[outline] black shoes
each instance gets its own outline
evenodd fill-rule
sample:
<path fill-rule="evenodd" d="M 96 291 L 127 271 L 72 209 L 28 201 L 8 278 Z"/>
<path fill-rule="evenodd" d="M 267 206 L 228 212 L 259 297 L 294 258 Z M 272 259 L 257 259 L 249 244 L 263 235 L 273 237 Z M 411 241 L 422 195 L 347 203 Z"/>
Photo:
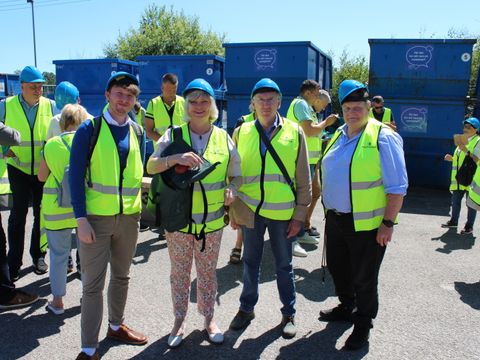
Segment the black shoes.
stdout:
<path fill-rule="evenodd" d="M 237 314 L 236 314 L 229 327 L 233 330 L 241 330 L 247 327 L 250 323 L 255 317 L 255 315 L 253 311 L 249 313 L 239 310 Z"/>
<path fill-rule="evenodd" d="M 443 228 L 455 228 L 459 225 L 451 220 L 450 220 L 440 226 Z"/>
<path fill-rule="evenodd" d="M 462 229 L 460 234 L 465 235 L 474 233 L 473 232 L 473 227 L 465 225 L 464 229 Z"/>
<path fill-rule="evenodd" d="M 295 337 L 296 333 L 296 328 L 295 323 L 294 316 L 291 316 L 283 315 L 282 320 L 281 327 L 282 325 L 282 335 L 286 338 L 291 338 Z"/>
<path fill-rule="evenodd" d="M 369 338 L 370 326 L 359 325 L 355 325 L 353 331 L 347 339 L 345 343 L 345 349 L 350 350 L 358 350 L 368 345 L 369 344 L 368 340 Z"/>
<path fill-rule="evenodd" d="M 35 274 L 40 275 L 47 273 L 48 269 L 48 266 L 45 261 L 43 257 L 41 257 L 39 258 L 33 262 L 33 266 Z"/>
<path fill-rule="evenodd" d="M 334 308 L 328 310 L 320 311 L 320 316 L 319 320 L 328 322 L 335 321 L 343 321 L 352 322 L 352 314 L 353 308 L 344 306 L 345 305 L 340 304 Z"/>

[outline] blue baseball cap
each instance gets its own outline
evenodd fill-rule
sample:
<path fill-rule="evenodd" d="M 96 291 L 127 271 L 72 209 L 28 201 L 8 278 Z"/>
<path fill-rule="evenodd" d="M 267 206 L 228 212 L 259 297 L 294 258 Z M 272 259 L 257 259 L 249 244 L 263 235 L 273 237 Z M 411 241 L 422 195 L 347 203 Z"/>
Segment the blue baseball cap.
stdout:
<path fill-rule="evenodd" d="M 464 120 L 463 123 L 464 124 L 468 123 L 469 124 L 477 130 L 480 130 L 480 123 L 479 119 L 478 119 L 474 117 L 471 117 Z"/>
<path fill-rule="evenodd" d="M 138 86 L 139 84 L 137 77 L 132 74 L 131 74 L 127 72 L 122 71 L 112 74 L 107 83 L 106 90 L 107 92 L 111 86 L 113 82 L 118 82 L 123 80 L 126 79 L 128 84 L 133 84 Z M 128 81 L 129 79 L 130 81 L 129 83 Z"/>
<path fill-rule="evenodd" d="M 21 71 L 20 78 L 20 82 L 27 83 L 45 83 L 45 80 L 42 74 L 36 67 L 32 66 L 27 66 Z"/>

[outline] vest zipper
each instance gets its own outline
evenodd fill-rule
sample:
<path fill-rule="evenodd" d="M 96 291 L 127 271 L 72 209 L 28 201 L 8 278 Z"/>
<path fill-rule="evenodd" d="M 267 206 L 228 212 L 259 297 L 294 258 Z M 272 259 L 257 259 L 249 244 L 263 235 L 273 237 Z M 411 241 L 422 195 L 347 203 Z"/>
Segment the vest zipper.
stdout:
<path fill-rule="evenodd" d="M 260 179 L 260 200 L 255 213 L 258 215 L 264 202 L 265 195 L 264 182 L 265 175 L 266 159 L 266 154 L 268 150 L 266 149 L 265 153 L 263 155 L 261 151 L 261 146 L 262 140 L 259 134 L 259 140 L 260 138 L 259 144 L 260 148 L 261 160 L 262 161 Z"/>

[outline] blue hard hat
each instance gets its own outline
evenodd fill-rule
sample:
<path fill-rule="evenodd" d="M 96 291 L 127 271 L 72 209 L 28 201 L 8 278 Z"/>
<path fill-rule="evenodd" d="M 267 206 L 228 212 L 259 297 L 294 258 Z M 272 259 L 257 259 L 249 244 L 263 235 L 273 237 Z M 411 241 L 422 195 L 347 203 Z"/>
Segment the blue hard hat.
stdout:
<path fill-rule="evenodd" d="M 29 83 L 43 83 L 46 81 L 45 80 L 42 74 L 36 67 L 32 66 L 27 66 L 21 71 L 20 78 L 20 82 Z"/>
<path fill-rule="evenodd" d="M 338 95 L 340 104 L 343 104 L 344 100 L 351 94 L 356 91 L 362 89 L 366 89 L 364 90 L 368 91 L 368 87 L 364 84 L 358 81 L 354 80 L 344 80 L 339 86 Z"/>
<path fill-rule="evenodd" d="M 139 84 L 137 77 L 127 72 L 121 71 L 112 74 L 107 83 L 106 90 L 108 91 L 112 82 L 115 81 L 119 81 L 125 78 L 128 78 L 132 80 L 132 83 L 138 86 Z"/>
<path fill-rule="evenodd" d="M 57 85 L 55 92 L 55 100 L 57 109 L 62 110 L 65 105 L 70 104 L 77 104 L 79 96 L 79 91 L 74 85 L 67 81 L 64 81 Z"/>
<path fill-rule="evenodd" d="M 211 85 L 205 80 L 201 78 L 197 78 L 197 79 L 192 80 L 186 87 L 183 92 L 183 96 L 185 97 L 188 93 L 194 90 L 201 90 L 205 92 L 211 96 L 211 97 L 215 97 L 214 95 L 214 91 Z"/>
<path fill-rule="evenodd" d="M 264 89 L 270 89 L 276 92 L 281 96 L 282 94 L 279 87 L 278 86 L 274 81 L 269 78 L 264 78 L 260 80 L 254 85 L 254 86 L 251 93 L 251 99 L 259 90 Z"/>
<path fill-rule="evenodd" d="M 479 119 L 478 119 L 474 117 L 471 117 L 464 120 L 463 123 L 464 124 L 468 123 L 469 124 L 473 127 L 478 130 L 480 130 L 480 123 Z"/>

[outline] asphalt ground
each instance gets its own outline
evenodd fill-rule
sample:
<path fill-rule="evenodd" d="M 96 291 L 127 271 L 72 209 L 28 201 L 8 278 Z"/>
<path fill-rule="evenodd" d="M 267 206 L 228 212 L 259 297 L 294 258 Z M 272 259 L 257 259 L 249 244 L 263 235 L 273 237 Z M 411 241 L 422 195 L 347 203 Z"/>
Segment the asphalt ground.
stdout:
<path fill-rule="evenodd" d="M 100 336 L 100 352 L 103 359 L 375 359 L 480 359 L 480 250 L 475 235 L 480 233 L 477 225 L 473 235 L 460 236 L 455 229 L 444 229 L 439 226 L 448 219 L 449 205 L 449 192 L 413 188 L 409 193 L 394 233 L 394 240 L 388 247 L 380 273 L 380 310 L 371 333 L 369 348 L 355 352 L 341 350 L 352 328 L 346 323 L 326 323 L 318 321 L 318 311 L 337 305 L 333 285 L 328 271 L 323 285 L 321 268 L 322 245 L 306 247 L 309 254 L 307 258 L 294 258 L 297 295 L 297 336 L 289 340 L 282 338 L 280 326 L 281 317 L 272 254 L 267 239 L 264 254 L 260 288 L 260 298 L 255 310 L 256 317 L 244 332 L 227 331 L 228 326 L 238 308 L 242 282 L 242 265 L 228 265 L 229 254 L 235 240 L 235 232 L 228 228 L 224 232 L 217 273 L 219 287 L 217 296 L 216 321 L 227 337 L 223 345 L 211 345 L 203 328 L 203 319 L 196 311 L 195 270 L 192 271 L 192 288 L 185 340 L 179 348 L 172 350 L 167 347 L 167 340 L 173 321 L 169 281 L 169 260 L 165 241 L 158 240 L 157 233 L 150 231 L 141 233 L 131 272 L 130 292 L 125 314 L 128 325 L 147 334 L 150 342 L 144 346 L 123 345 L 104 338 L 107 328 L 106 305 Z M 37 276 L 32 272 L 31 261 L 27 251 L 24 257 L 24 268 L 17 286 L 38 294 L 43 298 L 30 308 L 0 313 L 0 359 L 75 359 L 80 347 L 80 311 L 81 283 L 75 273 L 69 276 L 65 300 L 66 310 L 64 315 L 56 316 L 46 312 L 45 308 L 50 291 L 47 275 Z M 322 233 L 324 224 L 320 208 L 314 214 L 314 223 Z M 5 230 L 8 212 L 2 212 L 3 224 Z M 462 209 L 461 220 L 466 218 L 466 210 Z"/>

